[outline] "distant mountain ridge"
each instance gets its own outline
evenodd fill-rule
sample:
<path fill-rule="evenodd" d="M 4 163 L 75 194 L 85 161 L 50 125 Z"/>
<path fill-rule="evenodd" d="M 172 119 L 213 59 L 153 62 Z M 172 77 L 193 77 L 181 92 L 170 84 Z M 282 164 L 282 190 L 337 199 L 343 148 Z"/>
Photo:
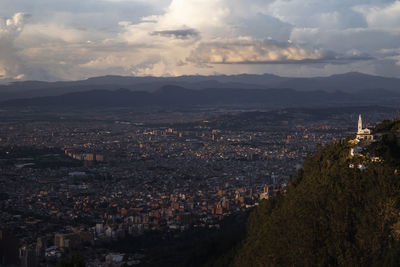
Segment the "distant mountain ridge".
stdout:
<path fill-rule="evenodd" d="M 365 90 L 379 90 L 383 89 L 396 92 L 400 92 L 400 79 L 375 76 L 354 72 L 325 77 L 301 78 L 282 77 L 270 74 L 256 75 L 251 74 L 229 75 L 201 76 L 192 75 L 190 76 L 168 77 L 145 77 L 107 76 L 95 77 L 85 80 L 61 82 L 46 82 L 34 81 L 14 82 L 7 85 L 0 85 L 0 101 L 10 100 L 9 99 L 42 97 L 51 96 L 57 96 L 69 93 L 97 90 L 115 90 L 119 88 L 125 88 L 134 91 L 138 91 L 153 92 L 167 85 L 179 86 L 195 90 L 210 88 L 253 89 L 284 89 L 289 88 L 300 91 L 313 91 L 320 90 L 329 92 L 340 91 L 347 93 L 354 93 Z"/>
<path fill-rule="evenodd" d="M 400 94 L 392 91 L 388 91 L 382 96 L 377 95 L 376 91 L 365 90 L 362 94 L 354 93 L 347 93 L 340 91 L 329 92 L 320 90 L 316 91 L 302 91 L 286 88 L 264 89 L 209 88 L 199 90 L 195 90 L 173 85 L 166 85 L 153 92 L 139 91 L 132 91 L 127 89 L 109 90 L 95 90 L 69 93 L 58 96 L 50 96 L 20 99 L 14 99 L 1 102 L 0 106 L 7 107 L 78 107 L 82 108 L 89 107 L 152 107 L 156 106 L 161 107 L 183 107 L 206 106 L 259 106 L 271 108 L 292 107 L 339 106 L 358 104 L 380 104 L 395 105 L 400 103 Z"/>

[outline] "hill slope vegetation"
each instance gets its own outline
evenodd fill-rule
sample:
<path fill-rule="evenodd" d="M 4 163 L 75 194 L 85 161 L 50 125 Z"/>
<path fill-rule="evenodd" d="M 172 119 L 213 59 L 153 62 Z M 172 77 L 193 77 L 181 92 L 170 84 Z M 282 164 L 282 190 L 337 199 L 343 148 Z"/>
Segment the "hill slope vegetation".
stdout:
<path fill-rule="evenodd" d="M 231 266 L 398 266 L 400 251 L 399 241 L 400 187 L 400 176 L 398 170 L 400 166 L 400 154 L 399 137 L 400 121 L 386 121 L 376 127 L 375 132 L 380 138 L 377 142 L 364 146 L 363 156 L 349 157 L 351 144 L 346 140 L 319 148 L 317 152 L 306 160 L 303 168 L 291 182 L 286 194 L 262 202 L 249 216 L 246 237 L 235 253 L 231 253 Z M 363 164 L 366 169 L 350 168 L 349 164 Z M 381 158 L 380 162 L 371 160 L 373 156 Z"/>

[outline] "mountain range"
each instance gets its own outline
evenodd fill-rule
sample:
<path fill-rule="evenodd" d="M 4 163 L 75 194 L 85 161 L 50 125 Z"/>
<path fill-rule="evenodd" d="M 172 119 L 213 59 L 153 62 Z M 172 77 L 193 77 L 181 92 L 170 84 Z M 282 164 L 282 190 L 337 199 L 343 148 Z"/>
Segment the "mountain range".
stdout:
<path fill-rule="evenodd" d="M 289 88 L 302 91 L 312 91 L 317 90 L 332 91 L 355 92 L 367 89 L 376 89 L 399 90 L 400 79 L 375 76 L 354 72 L 344 74 L 334 75 L 328 77 L 298 78 L 282 77 L 270 74 L 256 75 L 249 74 L 231 75 L 199 76 L 157 77 L 135 77 L 113 76 L 106 76 L 90 78 L 86 80 L 61 82 L 51 82 L 31 81 L 15 82 L 4 85 L 0 85 L 0 100 L 15 98 L 35 97 L 57 95 L 74 92 L 96 90 L 114 90 L 120 88 L 124 88 L 135 91 L 154 91 L 166 85 L 174 85 L 192 89 L 216 88 L 257 89 L 280 88 Z"/>
<path fill-rule="evenodd" d="M 75 107 L 79 108 L 124 107 L 183 107 L 206 106 L 253 106 L 269 108 L 294 107 L 346 106 L 355 104 L 360 105 L 385 105 L 392 106 L 400 103 L 400 93 L 389 91 L 382 95 L 377 95 L 376 91 L 371 91 L 365 90 L 362 94 L 350 93 L 345 93 L 340 91 L 328 92 L 320 90 L 316 91 L 301 91 L 290 89 L 246 89 L 224 88 L 214 88 L 195 90 L 185 88 L 177 86 L 165 86 L 153 92 L 137 91 L 131 91 L 127 89 L 109 90 L 94 90 L 90 91 L 69 93 L 58 96 L 50 96 L 20 99 L 13 99 L 2 102 L 0 106 L 7 107 Z"/>
<path fill-rule="evenodd" d="M 304 78 L 294 78 L 282 77 L 270 74 L 258 75 L 243 74 L 239 75 L 160 77 L 135 77 L 107 76 L 91 78 L 86 80 L 65 82 L 48 82 L 32 81 L 16 82 L 0 86 L 0 106 L 60 106 L 83 107 L 120 107 L 168 106 L 225 105 L 261 105 L 267 107 L 281 107 L 362 104 L 373 104 L 396 105 L 400 102 L 400 79 L 374 76 L 354 72 L 326 77 Z"/>

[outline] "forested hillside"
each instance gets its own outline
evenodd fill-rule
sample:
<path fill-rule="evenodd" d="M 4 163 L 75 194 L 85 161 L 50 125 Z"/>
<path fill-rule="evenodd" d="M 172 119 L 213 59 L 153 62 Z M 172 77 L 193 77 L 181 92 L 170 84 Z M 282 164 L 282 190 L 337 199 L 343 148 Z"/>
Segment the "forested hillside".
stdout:
<path fill-rule="evenodd" d="M 247 228 L 247 236 L 239 248 L 225 258 L 233 266 L 398 266 L 400 257 L 399 239 L 400 219 L 400 163 L 399 135 L 400 121 L 385 121 L 375 128 L 376 143 L 362 145 L 363 152 L 354 157 L 350 156 L 351 145 L 348 139 L 319 148 L 317 152 L 306 160 L 303 167 L 292 181 L 286 194 L 262 202 L 250 215 Z M 352 164 L 363 167 L 349 168 Z"/>

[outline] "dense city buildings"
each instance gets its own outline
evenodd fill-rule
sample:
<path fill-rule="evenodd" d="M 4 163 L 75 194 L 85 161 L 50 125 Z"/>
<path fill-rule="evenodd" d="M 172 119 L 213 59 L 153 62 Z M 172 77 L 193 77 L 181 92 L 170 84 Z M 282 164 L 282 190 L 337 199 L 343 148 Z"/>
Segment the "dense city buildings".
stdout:
<path fill-rule="evenodd" d="M 106 266 L 135 265 L 150 261 L 147 250 L 139 247 L 136 251 L 128 253 L 111 246 L 118 241 L 155 232 L 163 235 L 179 233 L 195 229 L 209 229 L 218 231 L 224 218 L 245 213 L 253 208 L 261 200 L 284 192 L 288 182 L 296 173 L 307 154 L 313 152 L 317 144 L 323 144 L 341 139 L 356 132 L 355 122 L 358 116 L 357 110 L 343 111 L 297 109 L 258 112 L 215 110 L 187 111 L 174 111 L 155 113 L 138 112 L 129 110 L 118 110 L 103 112 L 83 111 L 78 114 L 38 111 L 37 115 L 24 116 L 23 112 L 0 112 L 2 120 L 0 124 L 0 203 L 1 209 L 0 246 L 7 244 L 9 251 L 0 257 L 1 264 L 20 264 L 24 266 L 50 266 L 75 251 L 80 251 L 88 266 Z M 365 115 L 371 125 L 380 120 L 394 116 L 394 110 L 373 110 Z"/>

